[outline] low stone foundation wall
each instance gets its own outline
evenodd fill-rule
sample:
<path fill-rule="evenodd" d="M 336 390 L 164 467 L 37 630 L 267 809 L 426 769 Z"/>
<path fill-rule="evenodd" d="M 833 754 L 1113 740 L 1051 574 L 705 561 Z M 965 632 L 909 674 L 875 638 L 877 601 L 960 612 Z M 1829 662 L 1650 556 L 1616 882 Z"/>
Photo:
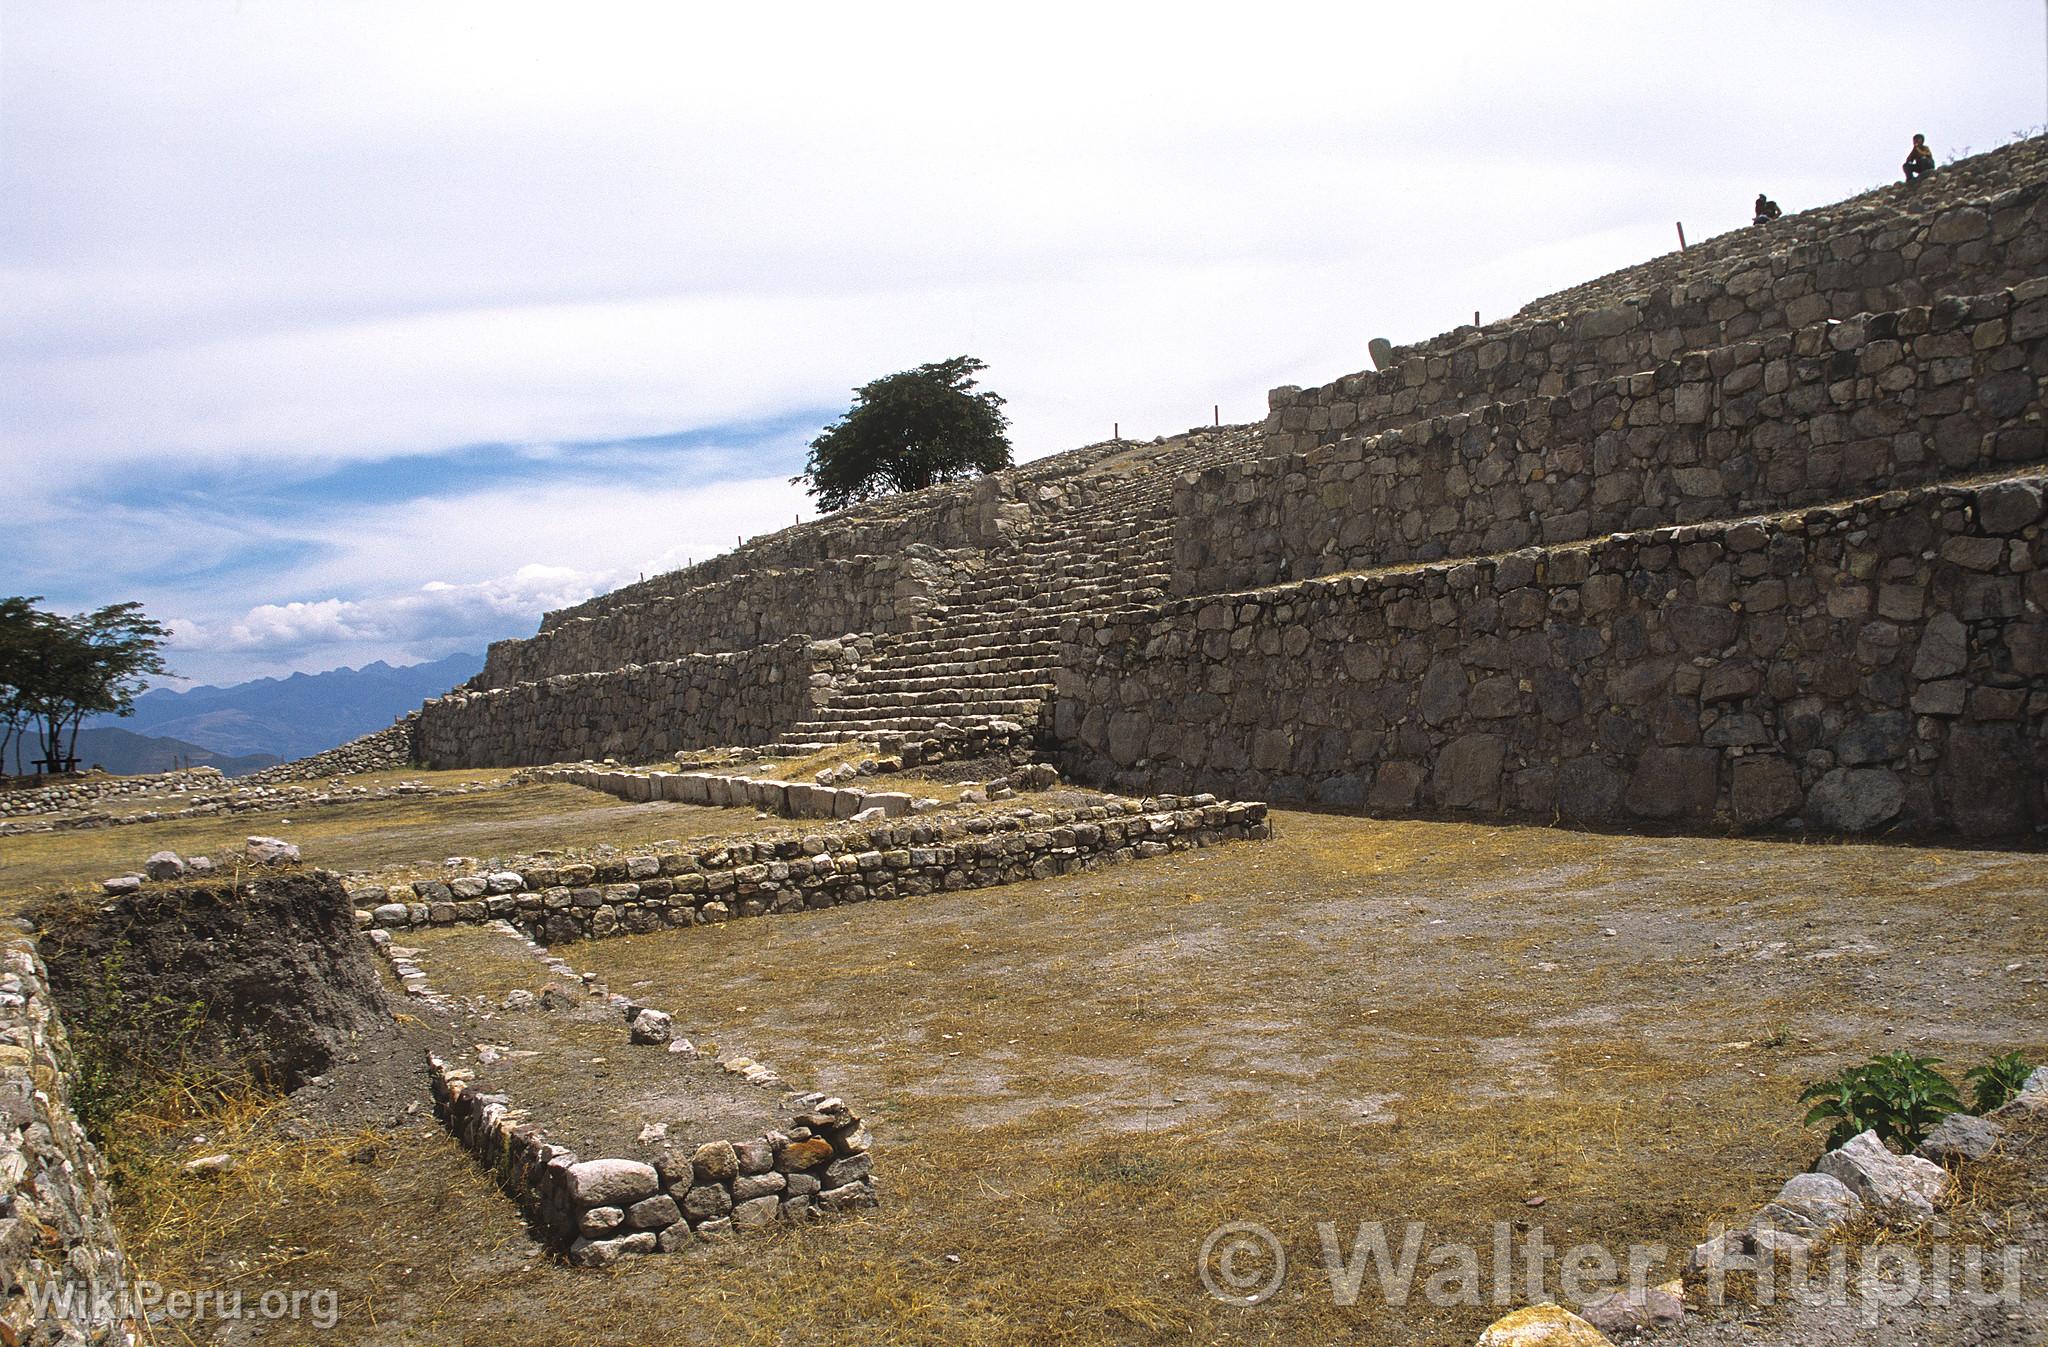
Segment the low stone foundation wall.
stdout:
<path fill-rule="evenodd" d="M 713 807 L 752 807 L 782 817 L 850 820 L 869 809 L 880 810 L 883 817 L 899 817 L 937 805 L 937 801 L 921 801 L 905 792 L 870 791 L 707 772 L 641 772 L 581 766 L 539 768 L 530 775 L 540 781 L 563 781 L 612 794 L 628 801 L 669 801 Z"/>
<path fill-rule="evenodd" d="M 70 1050 L 34 940 L 21 931 L 0 932 L 0 1297 L 0 1341 L 37 1347 L 79 1343 L 122 1344 L 135 1341 L 140 1327 L 128 1313 L 129 1268 L 112 1218 L 110 1196 L 98 1173 L 101 1161 L 72 1110 Z"/>
<path fill-rule="evenodd" d="M 1225 842 L 1270 837 L 1266 805 L 1197 794 L 1048 812 L 1027 809 L 928 819 L 581 864 L 512 868 L 440 881 L 361 886 L 350 891 L 360 925 L 391 929 L 508 919 L 534 938 L 552 944 L 870 900 L 880 900 L 1038 879 Z"/>
<path fill-rule="evenodd" d="M 640 762 L 711 745 L 742 746 L 767 743 L 828 698 L 832 683 L 863 657 L 863 643 L 795 639 L 730 654 L 702 654 L 599 673 L 569 675 L 487 691 L 455 693 L 427 702 L 419 712 L 413 752 L 421 763 L 438 768 L 531 765 L 611 757 Z"/>
<path fill-rule="evenodd" d="M 707 1142 L 656 1164 L 619 1158 L 581 1159 L 575 1152 L 546 1141 L 542 1128 L 521 1119 L 509 1097 L 473 1089 L 468 1072 L 431 1057 L 430 1083 L 437 1113 L 459 1139 L 580 1266 L 605 1266 L 625 1256 L 671 1252 L 775 1223 L 875 1204 L 865 1129 L 841 1100 L 813 1094 L 796 1098 L 788 1127 L 753 1138 Z"/>
<path fill-rule="evenodd" d="M 1896 827 L 1987 836 L 2022 834 L 2048 819 L 2048 539 L 2042 519 L 2048 478 L 2036 474 L 1974 488 L 1932 487 L 1767 518 L 1621 534 L 1594 543 L 1183 601 L 1068 627 L 1053 720 L 1069 777 L 1123 790 L 1201 790 L 1396 810 L 1459 810 L 1592 820 L 1645 819 L 1854 832 Z"/>
<path fill-rule="evenodd" d="M 579 1266 L 607 1266 L 626 1256 L 673 1252 L 740 1233 L 875 1205 L 871 1136 L 858 1116 L 839 1098 L 788 1090 L 779 1075 L 747 1057 L 704 1060 L 690 1043 L 672 1038 L 670 1014 L 610 992 L 500 921 L 505 938 L 519 943 L 560 987 L 582 988 L 583 1007 L 551 1013 L 615 1017 L 620 1052 L 638 1054 L 658 1087 L 644 1105 L 633 1153 L 588 1159 L 548 1137 L 579 1135 L 576 1118 L 535 1119 L 485 1079 L 503 1060 L 480 1053 L 465 1065 L 429 1054 L 429 1083 L 437 1115 L 547 1234 Z M 419 951 L 399 948 L 382 929 L 368 933 L 413 993 L 447 1005 L 453 998 L 426 991 Z M 697 1117 L 708 1106 L 737 1132 L 749 1118 L 771 1126 L 736 1137 L 677 1136 L 672 1119 Z M 552 989 L 527 1003 L 540 1004 L 559 992 Z M 611 1117 L 599 1129 L 617 1132 L 619 1121 Z"/>

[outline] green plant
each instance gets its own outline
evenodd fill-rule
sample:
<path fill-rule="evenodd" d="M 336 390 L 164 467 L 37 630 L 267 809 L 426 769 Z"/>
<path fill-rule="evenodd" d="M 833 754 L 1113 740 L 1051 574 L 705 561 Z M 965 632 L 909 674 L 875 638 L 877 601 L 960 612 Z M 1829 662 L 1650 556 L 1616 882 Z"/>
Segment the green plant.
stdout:
<path fill-rule="evenodd" d="M 987 366 L 976 358 L 961 356 L 876 379 L 856 390 L 856 404 L 812 442 L 805 472 L 791 481 L 807 483 L 821 510 L 836 511 L 857 502 L 997 470 L 1012 462 L 1000 395 L 975 389 L 975 375 Z"/>
<path fill-rule="evenodd" d="M 2019 1051 L 2011 1051 L 1996 1057 L 1967 1073 L 1965 1079 L 1973 1084 L 1973 1113 L 1984 1114 L 1998 1108 L 2017 1096 L 2033 1070 L 2033 1065 Z"/>
<path fill-rule="evenodd" d="M 1875 1131 L 1881 1139 L 1911 1149 L 1943 1118 L 1963 1108 L 1955 1083 L 1937 1069 L 1936 1060 L 1899 1051 L 1881 1055 L 1862 1065 L 1845 1068 L 1835 1076 L 1811 1084 L 1799 1099 L 1814 1104 L 1803 1120 L 1808 1125 L 1833 1120 L 1826 1144 L 1833 1149 L 1865 1131 Z"/>

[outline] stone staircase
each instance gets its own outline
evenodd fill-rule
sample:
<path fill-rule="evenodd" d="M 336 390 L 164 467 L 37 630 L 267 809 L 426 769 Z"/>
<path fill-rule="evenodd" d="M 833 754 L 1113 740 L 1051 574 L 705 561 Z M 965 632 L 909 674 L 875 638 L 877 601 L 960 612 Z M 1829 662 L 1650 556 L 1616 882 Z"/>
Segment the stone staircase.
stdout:
<path fill-rule="evenodd" d="M 806 720 L 793 726 L 769 751 L 790 754 L 840 742 L 957 735 L 1008 723 L 1030 730 L 1040 723 L 1058 671 L 1061 627 L 1070 620 L 1163 599 L 1169 591 L 1173 551 L 1172 489 L 1179 476 L 1254 454 L 1260 441 L 1255 426 L 1196 430 L 1157 446 L 1141 446 L 1096 465 L 1078 506 L 1044 518 L 1009 548 L 991 551 L 981 572 L 966 581 L 946 605 L 933 608 L 910 634 L 876 637 L 876 654 Z"/>

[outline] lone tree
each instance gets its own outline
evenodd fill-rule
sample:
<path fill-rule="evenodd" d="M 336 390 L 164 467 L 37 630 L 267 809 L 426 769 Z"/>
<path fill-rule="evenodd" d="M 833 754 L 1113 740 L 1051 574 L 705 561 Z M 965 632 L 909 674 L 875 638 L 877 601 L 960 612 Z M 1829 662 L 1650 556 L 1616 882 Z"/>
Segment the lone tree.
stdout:
<path fill-rule="evenodd" d="M 854 407 L 812 442 L 805 472 L 791 481 L 807 484 L 822 511 L 836 511 L 856 502 L 994 471 L 1012 463 L 1000 395 L 975 391 L 975 375 L 987 367 L 983 361 L 964 355 L 880 378 L 857 389 Z"/>
<path fill-rule="evenodd" d="M 74 756 L 77 732 L 84 717 L 94 713 L 129 714 L 147 676 L 167 671 L 160 652 L 169 630 L 143 613 L 140 603 L 127 602 L 68 617 L 39 610 L 33 597 L 0 598 L 0 715 L 8 740 L 34 729 L 45 764 L 53 770 L 58 762 Z"/>

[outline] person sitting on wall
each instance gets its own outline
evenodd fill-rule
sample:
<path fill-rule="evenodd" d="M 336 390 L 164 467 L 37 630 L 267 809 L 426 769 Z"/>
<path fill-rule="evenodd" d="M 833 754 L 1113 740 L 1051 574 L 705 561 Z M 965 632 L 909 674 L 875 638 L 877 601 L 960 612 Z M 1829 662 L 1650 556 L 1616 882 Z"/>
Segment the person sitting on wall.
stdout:
<path fill-rule="evenodd" d="M 1764 193 L 1759 193 L 1754 206 L 1754 224 L 1762 224 L 1778 219 L 1782 216 L 1782 211 L 1778 204 L 1771 200 Z"/>
<path fill-rule="evenodd" d="M 1912 139 L 1912 147 L 1903 165 L 1905 181 L 1911 183 L 1934 172 L 1936 167 L 1934 156 L 1926 144 L 1923 134 L 1915 134 Z"/>

